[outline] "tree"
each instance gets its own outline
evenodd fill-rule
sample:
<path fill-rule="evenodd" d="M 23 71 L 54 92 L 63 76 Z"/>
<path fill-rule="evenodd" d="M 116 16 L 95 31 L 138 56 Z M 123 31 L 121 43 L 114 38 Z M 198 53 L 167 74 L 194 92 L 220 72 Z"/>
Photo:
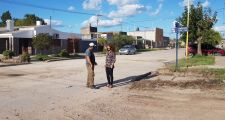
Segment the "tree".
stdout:
<path fill-rule="evenodd" d="M 22 19 L 15 19 L 15 26 L 24 26 L 24 20 Z"/>
<path fill-rule="evenodd" d="M 189 38 L 191 43 L 193 43 L 197 42 L 198 46 L 198 54 L 202 55 L 201 46 L 202 43 L 204 42 L 208 42 L 209 43 L 213 41 L 209 41 L 214 39 L 208 39 L 208 37 L 205 37 L 209 35 L 209 34 L 213 34 L 213 33 L 212 29 L 214 25 L 217 21 L 216 16 L 217 18 L 217 14 L 216 12 L 212 13 L 212 10 L 209 8 L 203 8 L 202 4 L 199 2 L 197 5 L 197 6 L 192 5 L 190 8 L 190 16 L 189 33 Z M 178 20 L 182 25 L 187 26 L 187 15 L 188 11 L 187 7 L 185 7 L 184 12 L 180 18 L 178 18 Z M 186 33 L 182 33 L 182 35 L 181 39 L 185 41 L 186 37 Z M 188 44 L 187 42 L 186 44 Z"/>
<path fill-rule="evenodd" d="M 36 21 L 40 19 L 40 18 L 36 16 L 33 14 L 26 14 L 24 17 L 24 25 L 30 26 L 31 25 L 36 25 Z"/>
<path fill-rule="evenodd" d="M 133 44 L 135 40 L 132 36 L 123 35 L 119 34 L 115 34 L 114 36 L 113 34 L 112 40 L 108 41 L 111 43 L 115 45 L 117 50 L 121 48 L 123 46 L 127 44 Z"/>
<path fill-rule="evenodd" d="M 43 19 L 39 17 L 34 14 L 25 14 L 23 19 L 15 19 L 15 26 L 32 26 L 36 25 L 36 21 L 40 21 L 44 24 L 46 24 Z"/>
<path fill-rule="evenodd" d="M 107 43 L 107 39 L 103 38 L 98 38 L 98 40 L 97 40 L 99 45 L 102 46 L 103 46 Z"/>
<path fill-rule="evenodd" d="M 222 37 L 219 32 L 216 31 L 212 29 L 206 32 L 209 32 L 207 33 L 203 36 L 203 40 L 205 40 L 203 42 L 210 44 L 215 46 L 216 45 L 217 45 L 221 42 L 222 38 Z"/>
<path fill-rule="evenodd" d="M 11 20 L 12 19 L 11 14 L 9 11 L 5 11 L 7 12 L 2 13 L 1 19 L 2 21 L 1 26 L 5 26 L 6 25 L 6 21 L 10 19 Z"/>
<path fill-rule="evenodd" d="M 43 51 L 44 50 L 48 50 L 50 47 L 52 43 L 52 37 L 47 33 L 41 33 L 32 38 L 33 42 L 32 40 L 32 43 L 35 49 Z"/>

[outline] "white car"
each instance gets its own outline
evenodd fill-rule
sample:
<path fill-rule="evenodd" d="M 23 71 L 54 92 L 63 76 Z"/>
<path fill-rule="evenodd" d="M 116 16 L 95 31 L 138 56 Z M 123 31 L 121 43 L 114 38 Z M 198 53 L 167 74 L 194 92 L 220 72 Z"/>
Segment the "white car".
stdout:
<path fill-rule="evenodd" d="M 137 50 L 134 45 L 127 45 L 123 46 L 119 51 L 120 56 L 122 54 L 131 55 L 132 54 L 136 54 Z"/>

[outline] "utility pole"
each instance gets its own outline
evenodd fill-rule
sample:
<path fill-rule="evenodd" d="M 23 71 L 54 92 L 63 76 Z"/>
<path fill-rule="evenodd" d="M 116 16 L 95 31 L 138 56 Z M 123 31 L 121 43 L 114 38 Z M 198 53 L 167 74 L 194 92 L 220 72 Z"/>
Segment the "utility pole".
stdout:
<path fill-rule="evenodd" d="M 99 36 L 98 31 L 99 21 L 99 17 L 103 15 L 98 14 L 96 15 L 97 19 L 96 23 L 97 33 L 96 39 L 97 43 L 97 52 L 98 50 L 98 40 Z"/>
<path fill-rule="evenodd" d="M 189 52 L 188 54 L 188 49 L 189 45 L 188 47 L 189 41 L 189 30 L 187 30 L 186 41 L 186 53 L 185 51 L 186 55 L 186 61 L 188 56 Z M 190 1 L 188 0 L 188 11 L 187 15 L 188 13 L 187 18 L 187 28 L 189 28 L 189 24 L 190 18 L 189 20 L 190 16 Z"/>
<path fill-rule="evenodd" d="M 187 30 L 186 37 L 186 53 L 185 51 L 186 55 L 185 54 L 186 58 L 186 66 L 188 67 L 189 62 L 188 59 L 189 52 L 188 54 L 189 40 L 189 30 Z M 190 17 L 190 1 L 188 0 L 188 11 L 187 15 L 188 13 L 187 18 L 187 29 L 189 29 Z"/>

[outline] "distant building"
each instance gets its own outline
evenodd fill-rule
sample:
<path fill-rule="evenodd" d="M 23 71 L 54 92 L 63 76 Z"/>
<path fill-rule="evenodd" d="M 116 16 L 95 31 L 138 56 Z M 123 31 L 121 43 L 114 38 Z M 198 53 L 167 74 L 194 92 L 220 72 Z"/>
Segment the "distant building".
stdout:
<path fill-rule="evenodd" d="M 170 42 L 170 38 L 169 37 L 165 37 L 164 35 L 163 40 L 163 47 L 168 47 L 168 46 Z"/>
<path fill-rule="evenodd" d="M 89 43 L 92 42 L 96 44 L 97 46 L 97 35 L 98 31 L 97 27 L 92 27 L 90 23 L 89 25 L 81 28 L 80 31 L 81 35 L 81 39 L 82 39 L 80 43 L 80 52 L 85 52 L 86 48 L 87 48 Z M 95 48 L 94 51 L 97 51 L 97 48 Z"/>
<path fill-rule="evenodd" d="M 100 34 L 99 32 L 99 37 L 104 38 L 108 40 L 111 40 L 113 36 L 113 35 L 118 34 L 123 35 L 127 35 L 127 32 L 101 32 Z"/>
<path fill-rule="evenodd" d="M 153 30 L 146 30 L 142 31 L 138 29 L 138 31 L 129 32 L 126 34 L 134 37 L 135 37 L 136 41 L 137 39 L 136 44 L 138 43 L 138 41 L 142 41 L 145 45 L 145 46 L 154 48 L 163 47 L 164 47 L 164 46 L 163 42 L 164 43 L 163 39 L 164 41 L 163 34 L 163 29 L 157 28 Z"/>
<path fill-rule="evenodd" d="M 88 26 L 84 27 L 83 26 L 80 30 L 82 37 L 82 39 L 96 39 L 97 37 L 97 31 L 98 33 L 97 27 L 92 27 L 90 23 Z"/>

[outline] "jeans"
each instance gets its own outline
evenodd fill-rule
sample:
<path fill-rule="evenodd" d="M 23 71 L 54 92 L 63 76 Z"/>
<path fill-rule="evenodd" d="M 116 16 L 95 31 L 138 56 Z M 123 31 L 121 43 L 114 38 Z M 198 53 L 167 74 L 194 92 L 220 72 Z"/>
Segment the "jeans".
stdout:
<path fill-rule="evenodd" d="M 112 68 L 106 67 L 106 74 L 108 82 L 109 85 L 113 85 L 113 69 L 115 68 Z"/>

